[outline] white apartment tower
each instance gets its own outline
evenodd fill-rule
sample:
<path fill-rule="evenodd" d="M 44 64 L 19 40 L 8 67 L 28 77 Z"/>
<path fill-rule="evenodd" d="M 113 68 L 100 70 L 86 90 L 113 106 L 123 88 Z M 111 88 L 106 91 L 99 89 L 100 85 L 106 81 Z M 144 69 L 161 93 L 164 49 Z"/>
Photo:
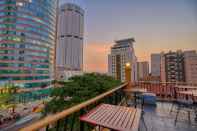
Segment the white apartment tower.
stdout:
<path fill-rule="evenodd" d="M 83 68 L 83 42 L 84 22 L 84 10 L 75 4 L 67 3 L 60 6 L 59 14 L 58 29 L 58 41 L 56 53 L 57 57 L 57 62 L 56 60 L 57 68 L 57 77 L 59 78 L 63 78 L 68 77 L 67 74 L 70 76 L 77 74 L 81 72 Z"/>
<path fill-rule="evenodd" d="M 131 67 L 131 80 L 132 82 L 137 81 L 137 58 L 136 58 L 133 46 L 133 43 L 136 41 L 132 38 L 128 38 L 130 39 L 126 39 L 115 41 L 116 44 L 115 45 L 111 47 L 111 54 L 108 55 L 108 71 L 109 75 L 110 75 L 116 78 L 117 79 L 121 80 L 123 83 L 125 80 L 125 67 L 126 63 L 130 63 Z"/>
<path fill-rule="evenodd" d="M 151 75 L 154 76 L 160 76 L 160 75 L 161 69 L 160 71 L 161 67 L 160 69 L 161 59 L 161 54 L 157 53 L 159 54 L 151 54 Z"/>

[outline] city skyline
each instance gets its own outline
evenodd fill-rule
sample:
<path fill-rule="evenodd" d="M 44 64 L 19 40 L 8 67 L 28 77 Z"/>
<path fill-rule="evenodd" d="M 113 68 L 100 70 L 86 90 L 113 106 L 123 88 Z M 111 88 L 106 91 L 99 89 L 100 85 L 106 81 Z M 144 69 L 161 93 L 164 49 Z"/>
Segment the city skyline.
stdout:
<path fill-rule="evenodd" d="M 197 129 L 197 34 L 197 0 L 121 0 L 48 0 L 0 0 L 0 117 L 0 130 L 11 131 L 42 131 L 54 130 L 58 131 L 65 130 L 84 131 L 101 130 L 142 131 L 155 130 L 162 131 L 166 130 L 173 131 L 193 131 Z"/>
<path fill-rule="evenodd" d="M 159 53 L 163 51 L 175 50 L 179 49 L 186 50 L 197 50 L 197 45 L 196 47 L 197 39 L 195 36 L 197 35 L 197 18 L 195 15 L 197 1 L 193 0 L 188 1 L 184 0 L 176 0 L 172 1 L 168 0 L 164 1 L 159 0 L 153 0 L 147 1 L 143 0 L 137 1 L 135 0 L 131 1 L 125 0 L 124 2 L 118 1 L 114 1 L 110 0 L 103 2 L 104 1 L 78 0 L 63 0 L 59 3 L 72 2 L 76 3 L 84 8 L 86 13 L 85 17 L 84 48 L 84 70 L 88 72 L 94 71 L 95 72 L 107 72 L 107 55 L 110 51 L 110 47 L 114 44 L 114 40 L 127 38 L 128 37 L 133 37 L 136 39 L 136 43 L 134 43 L 134 47 L 136 51 L 136 55 L 139 61 L 143 61 L 145 60 L 150 62 L 150 53 Z M 97 58 L 97 61 L 94 59 Z"/>

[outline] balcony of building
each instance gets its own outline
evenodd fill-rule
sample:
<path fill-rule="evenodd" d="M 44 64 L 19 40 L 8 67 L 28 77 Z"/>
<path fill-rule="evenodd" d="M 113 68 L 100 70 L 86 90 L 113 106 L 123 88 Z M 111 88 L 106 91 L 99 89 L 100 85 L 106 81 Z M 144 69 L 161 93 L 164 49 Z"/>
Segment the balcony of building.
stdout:
<path fill-rule="evenodd" d="M 128 97 L 128 93 L 126 91 L 128 88 L 129 84 L 127 83 L 121 85 L 96 97 L 58 113 L 46 117 L 34 123 L 23 125 L 24 127 L 19 130 L 24 131 L 45 131 L 43 130 L 49 131 L 53 130 L 60 131 L 81 131 L 98 130 L 98 125 L 90 124 L 89 123 L 80 121 L 80 117 L 96 108 L 99 105 L 103 103 L 108 104 L 119 106 L 123 106 L 131 108 L 140 109 L 142 112 L 139 121 L 136 126 L 137 126 L 137 130 L 144 131 L 197 131 L 196 112 L 196 108 L 195 104 L 197 97 L 192 95 L 182 94 L 178 96 L 186 101 L 192 101 L 191 105 L 186 106 L 182 108 L 178 103 L 175 103 L 177 97 L 175 97 L 175 90 L 180 84 L 174 83 L 162 83 L 142 82 L 138 82 L 132 84 L 131 88 L 135 88 L 146 89 L 147 92 L 150 92 L 156 95 L 156 105 L 148 104 L 143 103 L 143 106 L 140 102 L 140 99 L 134 102 L 134 98 L 132 96 Z M 194 88 L 189 88 L 188 90 L 197 88 L 193 85 L 189 86 Z M 103 127 L 99 130 L 110 130 Z M 179 89 L 182 91 L 185 91 L 184 87 Z M 181 83 L 181 85 L 185 84 L 186 83 Z M 135 125 L 135 121 L 133 124 Z"/>

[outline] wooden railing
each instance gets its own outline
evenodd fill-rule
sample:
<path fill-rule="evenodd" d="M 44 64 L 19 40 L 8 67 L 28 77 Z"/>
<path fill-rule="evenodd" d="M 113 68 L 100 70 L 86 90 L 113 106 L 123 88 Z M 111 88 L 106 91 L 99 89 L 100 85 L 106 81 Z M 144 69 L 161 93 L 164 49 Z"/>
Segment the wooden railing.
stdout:
<path fill-rule="evenodd" d="M 155 82 L 143 81 L 139 81 L 137 82 L 136 82 L 132 85 L 134 86 L 142 88 L 146 88 L 148 92 L 150 92 L 156 94 L 158 100 L 161 100 L 170 101 L 174 100 L 175 96 L 175 88 L 180 85 L 186 85 L 197 86 L 197 85 L 191 83 L 179 82 Z M 179 91 L 182 91 L 180 88 Z"/>
<path fill-rule="evenodd" d="M 128 84 L 126 83 L 119 86 L 96 97 L 77 105 L 63 111 L 50 116 L 48 116 L 20 130 L 21 131 L 35 131 L 44 130 L 48 131 L 53 130 L 62 131 L 60 130 L 69 131 L 88 131 L 93 129 L 94 128 L 84 123 L 80 122 L 79 117 L 80 116 L 87 112 L 96 106 L 101 103 L 107 103 L 116 105 L 120 103 L 123 99 L 124 95 L 123 88 L 126 88 Z"/>
<path fill-rule="evenodd" d="M 128 84 L 126 83 L 122 85 L 93 98 L 82 103 L 65 110 L 56 114 L 49 116 L 46 117 L 29 126 L 22 129 L 20 130 L 23 131 L 37 131 L 41 130 L 41 131 L 45 130 L 48 131 L 52 130 L 61 131 L 61 130 L 68 131 L 88 131 L 93 129 L 94 128 L 86 124 L 79 121 L 79 116 L 80 116 L 89 111 L 96 106 L 101 103 L 107 103 L 116 105 L 120 103 L 125 97 L 124 90 L 122 90 L 128 86 Z M 146 88 L 148 92 L 150 92 L 155 93 L 158 99 L 161 100 L 167 100 L 169 101 L 174 100 L 174 88 L 178 85 L 189 85 L 185 83 L 165 82 L 166 83 L 160 82 L 150 82 L 140 81 L 131 84 L 133 87 Z"/>

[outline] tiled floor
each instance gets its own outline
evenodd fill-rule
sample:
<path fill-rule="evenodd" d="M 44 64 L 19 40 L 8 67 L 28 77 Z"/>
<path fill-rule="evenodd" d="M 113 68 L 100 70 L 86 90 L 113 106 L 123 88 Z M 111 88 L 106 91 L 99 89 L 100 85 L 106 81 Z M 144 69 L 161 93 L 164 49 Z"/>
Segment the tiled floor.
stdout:
<path fill-rule="evenodd" d="M 175 113 L 176 108 L 174 108 L 175 110 L 171 113 L 170 114 L 171 103 L 163 102 L 158 102 L 156 107 L 152 106 L 145 106 L 144 111 L 145 111 L 144 118 L 148 131 L 197 131 L 197 122 L 194 121 L 194 111 L 191 115 L 191 119 L 192 121 L 190 125 L 188 122 L 188 116 L 186 112 L 181 112 L 178 118 L 178 121 L 176 125 L 174 123 L 176 112 Z M 140 127 L 139 131 L 146 131 L 142 121 L 141 120 Z"/>

